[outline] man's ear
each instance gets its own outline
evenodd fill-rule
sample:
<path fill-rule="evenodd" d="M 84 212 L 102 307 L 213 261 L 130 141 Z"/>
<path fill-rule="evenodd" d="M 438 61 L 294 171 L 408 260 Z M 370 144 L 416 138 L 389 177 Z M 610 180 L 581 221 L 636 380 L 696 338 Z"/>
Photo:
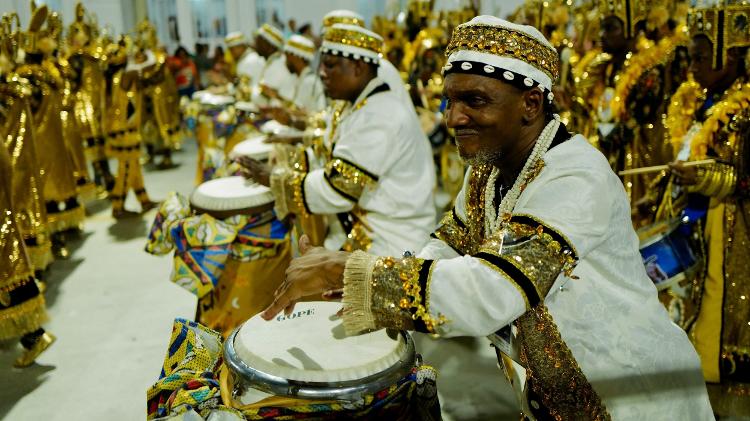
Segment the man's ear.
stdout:
<path fill-rule="evenodd" d="M 523 121 L 527 123 L 536 120 L 544 111 L 544 95 L 541 89 L 535 88 L 526 91 L 522 94 L 523 100 L 523 109 L 522 113 Z"/>

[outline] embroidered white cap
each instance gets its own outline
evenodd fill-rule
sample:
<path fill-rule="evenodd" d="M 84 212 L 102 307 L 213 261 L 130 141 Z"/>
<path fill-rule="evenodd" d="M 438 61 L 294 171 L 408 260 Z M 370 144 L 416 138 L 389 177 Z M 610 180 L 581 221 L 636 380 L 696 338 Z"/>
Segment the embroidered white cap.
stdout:
<path fill-rule="evenodd" d="M 265 23 L 258 29 L 257 34 L 262 37 L 278 49 L 283 49 L 284 39 L 282 32 L 277 28 L 267 23 Z"/>
<path fill-rule="evenodd" d="M 304 36 L 295 34 L 288 39 L 284 47 L 284 51 L 302 58 L 308 61 L 312 61 L 315 53 L 315 45 L 312 40 Z"/>
<path fill-rule="evenodd" d="M 372 63 L 379 63 L 383 48 L 383 38 L 379 35 L 365 28 L 358 26 L 346 24 L 333 24 L 324 34 L 321 50 L 324 53 L 338 55 L 345 57 Z"/>

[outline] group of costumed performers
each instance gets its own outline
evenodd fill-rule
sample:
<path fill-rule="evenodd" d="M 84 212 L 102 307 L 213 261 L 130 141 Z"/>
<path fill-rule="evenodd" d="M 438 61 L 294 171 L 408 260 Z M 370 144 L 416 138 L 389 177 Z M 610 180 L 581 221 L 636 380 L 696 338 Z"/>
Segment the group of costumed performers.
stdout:
<path fill-rule="evenodd" d="M 142 34 L 135 42 L 125 35 L 116 41 L 103 34 L 81 4 L 76 4 L 74 20 L 65 32 L 60 15 L 31 1 L 31 20 L 26 28 L 22 28 L 17 13 L 4 14 L 0 23 L 0 129 L 4 147 L 0 148 L 2 227 L 0 231 L 0 273 L 0 339 L 20 338 L 25 351 L 14 364 L 18 367 L 28 367 L 56 338 L 40 326 L 46 320 L 43 279 L 55 258 L 64 259 L 70 256 L 67 240 L 81 232 L 86 216 L 84 205 L 94 200 L 111 199 L 113 218 L 135 215 L 123 208 L 128 191 L 134 190 L 144 212 L 156 206 L 146 194 L 141 167 L 141 146 L 146 114 L 155 116 L 167 144 L 173 145 L 181 136 L 177 94 L 163 87 L 174 85 L 173 79 L 156 50 L 157 41 Z M 120 171 L 113 177 L 108 164 L 109 157 L 117 159 Z M 149 112 L 147 106 L 158 111 Z"/>
<path fill-rule="evenodd" d="M 257 314 L 270 321 L 292 313 L 295 303 L 340 298 L 345 332 L 354 336 L 385 328 L 429 333 L 437 337 L 488 336 L 526 419 L 620 419 L 672 417 L 694 419 L 747 414 L 750 314 L 743 203 L 745 183 L 743 142 L 749 4 L 725 4 L 689 9 L 680 1 L 605 0 L 580 3 L 529 0 L 513 16 L 515 23 L 465 10 L 434 14 L 432 1 L 411 1 L 406 25 L 379 17 L 372 23 L 377 32 L 366 30 L 362 16 L 340 9 L 325 16 L 319 41 L 292 34 L 285 42 L 279 30 L 265 23 L 256 32 L 252 47 L 243 33 L 229 33 L 225 41 L 236 64 L 235 80 L 194 96 L 191 110 L 203 120 L 203 156 L 196 189 L 189 199 L 174 193 L 159 210 L 146 250 L 157 255 L 174 252 L 173 281 L 198 295 L 197 323 L 176 320 L 164 372 L 149 393 L 149 418 L 178 416 L 198 406 L 203 419 L 219 413 L 251 419 L 262 416 L 257 407 L 237 408 L 221 396 L 216 348 L 237 328 Z M 435 228 L 436 193 L 448 195 L 448 211 Z M 650 253 L 649 247 L 668 243 L 678 263 Z M 199 360 L 181 350 L 195 348 L 210 353 L 213 362 Z"/>

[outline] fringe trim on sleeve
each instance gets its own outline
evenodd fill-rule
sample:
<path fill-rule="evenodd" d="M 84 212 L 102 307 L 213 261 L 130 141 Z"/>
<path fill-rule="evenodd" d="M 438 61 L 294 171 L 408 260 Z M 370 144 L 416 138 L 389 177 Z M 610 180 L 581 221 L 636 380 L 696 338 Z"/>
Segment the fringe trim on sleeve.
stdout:
<path fill-rule="evenodd" d="M 348 260 L 344 272 L 344 283 L 343 302 L 344 306 L 343 317 L 343 324 L 348 335 L 356 335 L 376 328 L 375 318 L 372 312 L 372 274 L 377 257 L 361 251 L 355 251 Z"/>

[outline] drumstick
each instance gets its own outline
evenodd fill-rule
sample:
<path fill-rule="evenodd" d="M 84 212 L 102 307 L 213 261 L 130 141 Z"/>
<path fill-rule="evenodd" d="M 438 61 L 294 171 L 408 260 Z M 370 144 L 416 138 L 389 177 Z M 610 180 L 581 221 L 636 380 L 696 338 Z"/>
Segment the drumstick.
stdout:
<path fill-rule="evenodd" d="M 653 166 L 637 168 L 618 172 L 618 175 L 622 176 L 656 172 L 669 169 L 669 165 L 656 165 L 658 166 Z M 716 163 L 715 159 L 703 159 L 705 160 L 693 161 L 689 161 L 683 162 L 683 166 L 688 167 L 706 165 Z"/>

